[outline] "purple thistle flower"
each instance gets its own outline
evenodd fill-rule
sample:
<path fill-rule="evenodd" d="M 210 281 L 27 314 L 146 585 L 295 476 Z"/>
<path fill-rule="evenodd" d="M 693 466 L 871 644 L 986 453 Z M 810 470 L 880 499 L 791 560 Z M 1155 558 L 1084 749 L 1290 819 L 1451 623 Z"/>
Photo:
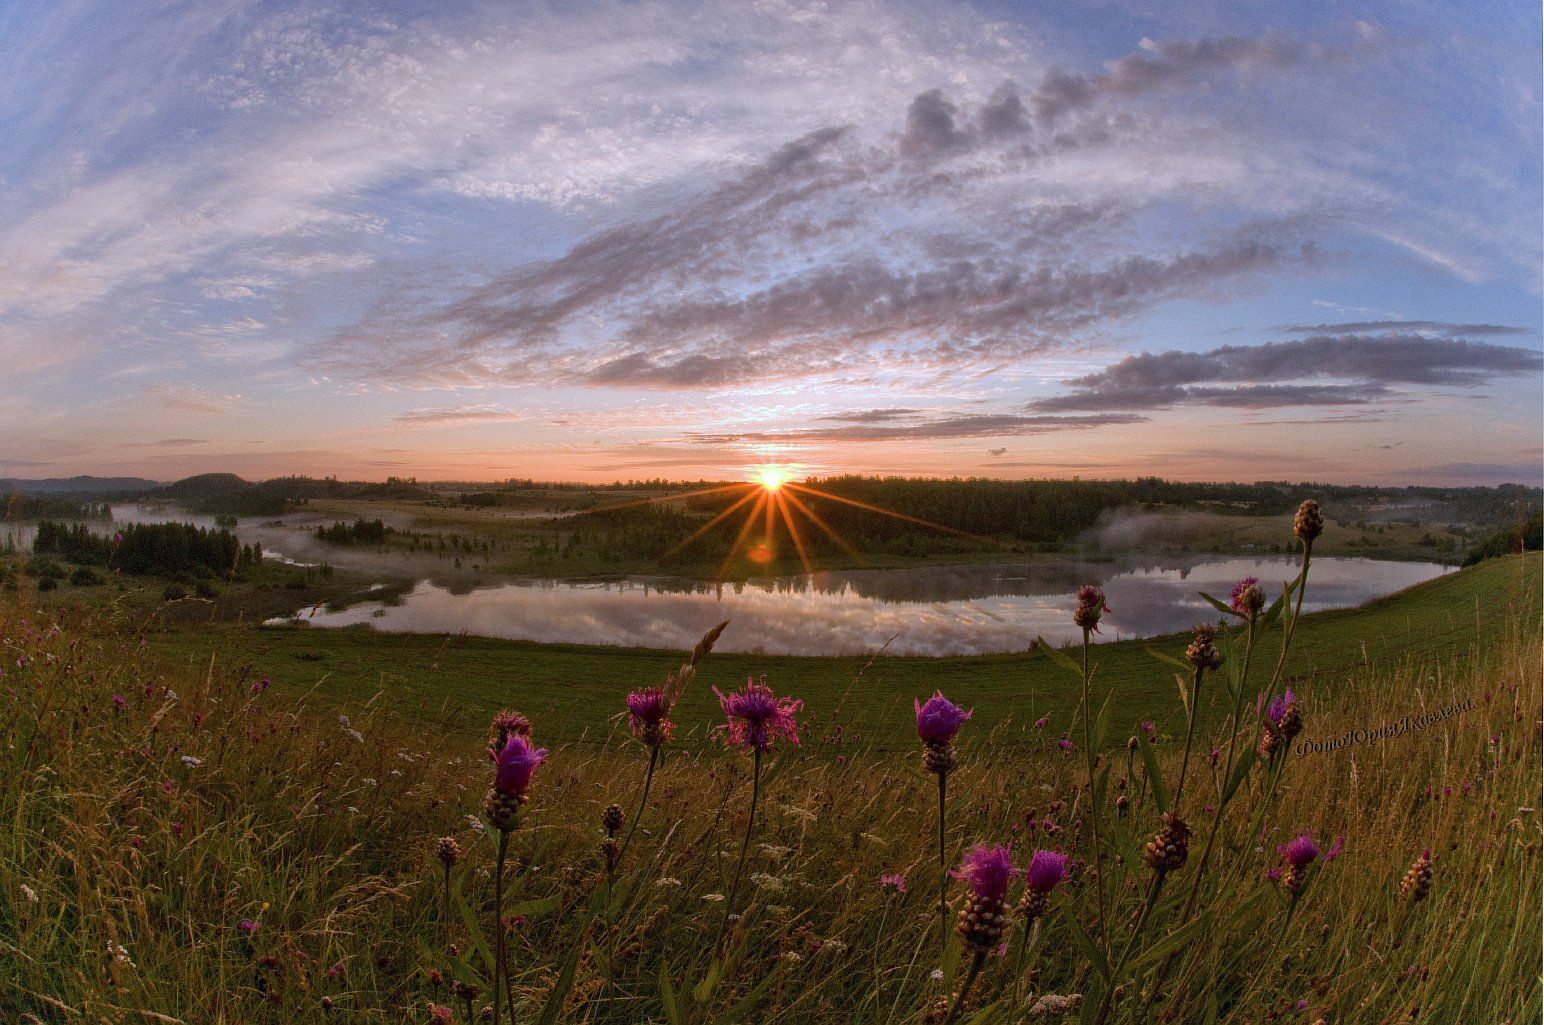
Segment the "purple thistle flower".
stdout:
<path fill-rule="evenodd" d="M 670 710 L 670 703 L 662 687 L 647 687 L 627 693 L 626 700 L 631 728 L 635 736 L 651 747 L 656 747 L 670 738 L 674 725 L 667 717 Z"/>
<path fill-rule="evenodd" d="M 1011 882 L 1021 871 L 1012 864 L 1010 845 L 991 845 L 982 843 L 975 845 L 962 861 L 960 868 L 951 872 L 954 877 L 968 882 L 974 894 L 982 900 L 999 901 L 1003 899 Z"/>
<path fill-rule="evenodd" d="M 1246 617 L 1259 611 L 1263 605 L 1264 593 L 1258 586 L 1258 578 L 1248 577 L 1235 584 L 1230 593 L 1229 607 L 1235 612 Z"/>
<path fill-rule="evenodd" d="M 1110 611 L 1107 605 L 1104 592 L 1096 586 L 1090 584 L 1082 586 L 1077 593 L 1077 605 L 1073 618 L 1075 624 L 1087 630 L 1098 632 L 1098 625 L 1102 615 Z"/>
<path fill-rule="evenodd" d="M 528 789 L 535 769 L 546 761 L 547 749 L 537 749 L 521 734 L 510 734 L 495 759 L 495 790 L 507 796 L 518 797 Z"/>
<path fill-rule="evenodd" d="M 1288 711 L 1295 705 L 1295 697 L 1289 687 L 1282 694 L 1273 699 L 1267 707 L 1265 713 L 1265 719 L 1279 728 Z"/>
<path fill-rule="evenodd" d="M 255 696 L 262 693 L 272 684 L 269 678 L 265 677 L 255 682 L 251 685 L 251 691 Z"/>
<path fill-rule="evenodd" d="M 896 873 L 881 875 L 880 880 L 881 887 L 888 892 L 898 895 L 907 893 L 906 877 L 902 874 Z"/>
<path fill-rule="evenodd" d="M 938 691 L 924 703 L 914 699 L 917 733 L 925 743 L 945 743 L 952 742 L 962 723 L 973 715 L 973 711 L 961 710 Z"/>
<path fill-rule="evenodd" d="M 1337 838 L 1328 851 L 1324 854 L 1324 860 L 1326 863 L 1334 859 L 1342 851 L 1345 837 L 1343 832 Z"/>
<path fill-rule="evenodd" d="M 241 919 L 237 924 L 237 929 L 247 936 L 253 935 L 259 929 L 259 924 L 255 921 L 248 919 Z"/>
<path fill-rule="evenodd" d="M 726 694 L 713 687 L 728 721 L 717 729 L 727 746 L 764 752 L 770 748 L 774 740 L 780 737 L 795 745 L 799 745 L 798 726 L 795 716 L 803 707 L 803 701 L 787 698 L 778 698 L 770 687 L 749 678 L 744 689 Z"/>
<path fill-rule="evenodd" d="M 1042 894 L 1049 892 L 1062 882 L 1067 876 L 1068 855 L 1061 851 L 1047 850 L 1035 850 L 1025 872 L 1026 884 L 1031 892 Z"/>
<path fill-rule="evenodd" d="M 1309 834 L 1303 834 L 1284 845 L 1278 845 L 1277 853 L 1295 868 L 1300 869 L 1305 868 L 1320 856 L 1320 850 L 1314 839 Z"/>
<path fill-rule="evenodd" d="M 122 695 L 114 694 L 111 698 L 111 702 L 117 709 L 121 710 L 127 707 L 127 701 Z"/>

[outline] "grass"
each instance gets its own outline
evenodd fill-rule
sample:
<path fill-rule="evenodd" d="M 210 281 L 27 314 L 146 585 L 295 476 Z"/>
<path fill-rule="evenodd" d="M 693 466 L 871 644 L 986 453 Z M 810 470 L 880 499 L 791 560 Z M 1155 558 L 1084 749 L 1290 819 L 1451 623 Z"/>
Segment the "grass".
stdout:
<path fill-rule="evenodd" d="M 1077 680 L 1045 656 L 963 660 L 877 659 L 836 714 L 858 665 L 711 655 L 677 719 L 705 724 L 704 690 L 758 667 L 820 719 L 801 747 L 772 749 L 738 908 L 722 949 L 714 949 L 750 799 L 749 758 L 672 746 L 616 878 L 602 869 L 600 810 L 610 802 L 637 808 L 646 754 L 601 726 L 633 680 L 656 681 L 680 656 L 501 644 L 397 648 L 374 634 L 344 639 L 381 648 L 353 673 L 245 645 L 322 641 L 318 635 L 232 632 L 200 647 L 179 633 L 150 642 L 137 619 L 105 612 L 40 616 L 15 601 L 0 611 L 0 1022 L 385 1023 L 476 1020 L 489 994 L 494 836 L 475 819 L 491 776 L 480 738 L 469 735 L 475 701 L 513 703 L 532 716 L 549 754 L 511 844 L 506 910 L 513 1020 L 532 1023 L 935 1022 L 973 960 L 955 941 L 941 954 L 936 904 L 936 791 L 891 713 L 935 685 L 977 710 L 962 735 L 945 839 L 951 861 L 977 840 L 1069 849 L 1083 861 L 1029 934 L 1015 922 L 1006 957 L 986 957 L 959 1021 L 1012 1023 L 1062 997 L 1089 1023 L 1110 994 L 1108 1022 L 1524 1022 L 1541 1010 L 1539 561 L 1511 557 L 1353 611 L 1304 618 L 1291 671 L 1310 740 L 1442 709 L 1465 709 L 1406 735 L 1250 767 L 1225 819 L 1218 816 L 1227 780 L 1201 759 L 1182 808 L 1195 830 L 1190 860 L 1162 887 L 1140 863 L 1182 754 L 1177 740 L 1102 761 L 1100 849 L 1092 848 L 1084 760 L 1020 724 L 1042 707 L 1065 707 Z M 1121 719 L 1175 719 L 1172 675 L 1134 644 L 1098 647 L 1095 695 L 1116 688 Z M 1344 844 L 1337 858 L 1317 860 L 1296 900 L 1263 873 L 1279 863 L 1274 846 L 1301 832 Z M 1401 900 L 1399 879 L 1423 848 L 1436 852 L 1436 873 L 1425 901 Z M 1262 638 L 1242 698 L 1267 687 L 1275 636 Z M 373 701 L 389 665 L 422 697 Z M 430 853 L 438 836 L 453 836 L 465 853 L 447 876 Z M 586 744 L 559 739 L 566 714 L 592 716 Z M 467 690 L 462 712 L 432 715 L 435 690 Z M 1200 839 L 1217 820 L 1220 838 L 1210 872 L 1198 871 Z M 1201 729 L 1197 751 L 1227 746 L 1229 733 L 1214 721 Z M 1216 694 L 1241 661 L 1236 629 Z M 878 885 L 891 872 L 908 877 L 903 895 Z M 544 698 L 535 683 L 564 682 L 570 692 Z M 1095 879 L 1111 906 L 1101 920 Z M 1129 924 L 1150 904 L 1141 935 Z"/>
<path fill-rule="evenodd" d="M 680 663 L 679 654 L 666 651 L 527 643 L 464 636 L 381 634 L 364 627 L 333 629 L 213 626 L 150 634 L 151 647 L 174 665 L 239 664 L 288 688 L 318 695 L 346 707 L 382 696 L 395 710 L 452 730 L 479 729 L 493 711 L 512 703 L 544 721 L 548 738 L 602 742 L 616 734 L 621 692 L 657 682 Z M 911 698 L 944 686 L 956 700 L 979 707 L 977 724 L 1021 740 L 1030 723 L 1047 714 L 1056 733 L 1070 726 L 1078 689 L 1044 653 L 943 658 L 914 657 L 838 658 L 721 654 L 706 669 L 711 681 L 723 687 L 763 673 L 775 685 L 796 685 L 820 722 L 830 721 L 875 747 L 897 747 L 911 743 Z M 1332 675 L 1366 663 L 1452 652 L 1502 630 L 1519 609 L 1537 605 L 1541 570 L 1536 558 L 1491 560 L 1354 609 L 1312 614 L 1287 668 L 1293 679 L 1311 674 Z M 1117 692 L 1127 725 L 1150 718 L 1172 735 L 1181 728 L 1183 711 L 1170 675 L 1147 652 L 1149 646 L 1178 657 L 1188 642 L 1188 634 L 1151 640 L 1104 643 L 1095 648 L 1100 678 Z M 703 724 L 717 719 L 713 696 L 705 686 L 688 694 L 679 717 L 682 724 Z M 702 742 L 700 728 L 682 739 Z"/>

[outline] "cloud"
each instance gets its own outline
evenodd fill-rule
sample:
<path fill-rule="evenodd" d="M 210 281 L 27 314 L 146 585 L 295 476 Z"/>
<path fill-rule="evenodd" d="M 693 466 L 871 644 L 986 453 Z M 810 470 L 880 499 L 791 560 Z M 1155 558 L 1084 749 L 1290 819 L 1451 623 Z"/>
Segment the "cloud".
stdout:
<path fill-rule="evenodd" d="M 995 457 L 999 457 L 1007 453 L 1008 449 L 1007 447 L 999 447 L 997 448 L 989 449 L 988 454 Z"/>
<path fill-rule="evenodd" d="M 394 421 L 397 425 L 412 428 L 459 426 L 471 424 L 521 422 L 531 419 L 527 413 L 486 405 L 462 405 L 458 406 L 411 410 L 395 415 Z"/>
<path fill-rule="evenodd" d="M 1287 69 L 1302 63 L 1315 53 L 1300 41 L 1279 33 L 1256 39 L 1232 37 L 1160 42 L 1143 39 L 1141 51 L 1114 61 L 1104 74 L 1084 75 L 1052 66 L 1032 95 L 1029 103 L 1042 121 L 1051 124 L 1068 114 L 1112 100 L 1130 100 L 1162 89 L 1182 86 L 1221 72 L 1248 74 Z"/>
<path fill-rule="evenodd" d="M 169 412 L 204 414 L 226 414 L 234 412 L 244 400 L 239 394 L 217 394 L 197 386 L 163 383 L 150 386 L 146 391 L 147 397 Z"/>
<path fill-rule="evenodd" d="M 1052 416 L 999 413 L 953 416 L 907 425 L 857 424 L 842 427 L 810 428 L 782 431 L 756 431 L 740 433 L 687 433 L 688 440 L 708 444 L 742 444 L 820 442 L 861 442 L 903 440 L 932 440 L 1033 435 L 1114 425 L 1146 422 L 1147 417 L 1122 413 L 1079 416 Z"/>
<path fill-rule="evenodd" d="M 211 444 L 211 439 L 193 438 L 166 438 L 151 441 L 137 442 L 124 442 L 125 447 L 178 448 L 199 445 Z"/>
<path fill-rule="evenodd" d="M 1048 412 L 1076 410 L 1149 410 L 1181 405 L 1263 408 L 1280 406 L 1359 405 L 1393 397 L 1391 386 L 1474 387 L 1502 378 L 1535 375 L 1544 369 L 1544 356 L 1533 349 L 1451 337 L 1461 325 L 1442 325 L 1425 334 L 1393 329 L 1377 333 L 1358 332 L 1370 326 L 1363 323 L 1344 333 L 1320 333 L 1253 346 L 1226 346 L 1202 352 L 1170 351 L 1130 356 L 1098 372 L 1065 382 L 1073 391 L 1032 403 L 1035 409 Z"/>
<path fill-rule="evenodd" d="M 841 422 L 859 424 L 889 423 L 893 421 L 915 419 L 924 412 L 920 409 L 903 407 L 888 407 L 831 414 L 819 418 L 825 421 Z"/>

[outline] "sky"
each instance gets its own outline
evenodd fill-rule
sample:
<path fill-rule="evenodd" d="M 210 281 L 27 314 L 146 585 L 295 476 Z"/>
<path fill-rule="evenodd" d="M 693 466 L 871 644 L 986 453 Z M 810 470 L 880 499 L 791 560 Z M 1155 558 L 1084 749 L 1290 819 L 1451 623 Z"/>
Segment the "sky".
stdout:
<path fill-rule="evenodd" d="M 743 479 L 749 467 L 779 463 L 798 472 L 1427 484 L 1539 483 L 1541 473 L 1541 25 L 1537 3 L 938 2 L 492 3 L 0 2 L 0 476 L 135 475 L 165 480 L 207 471 L 468 480 Z"/>

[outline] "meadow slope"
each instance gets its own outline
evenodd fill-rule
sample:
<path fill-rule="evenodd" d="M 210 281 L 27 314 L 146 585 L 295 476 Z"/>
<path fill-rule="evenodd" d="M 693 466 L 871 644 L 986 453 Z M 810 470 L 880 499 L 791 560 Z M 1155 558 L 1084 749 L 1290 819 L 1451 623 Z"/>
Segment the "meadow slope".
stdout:
<path fill-rule="evenodd" d="M 0 1020 L 29 1022 L 384 1023 L 480 1020 L 491 982 L 495 832 L 479 819 L 491 775 L 483 740 L 465 729 L 474 700 L 518 702 L 549 752 L 510 844 L 503 926 L 516 1022 L 911 1022 L 941 1019 L 940 1003 L 979 967 L 956 1021 L 1039 1022 L 1067 1003 L 1083 1022 L 1527 1022 L 1540 1015 L 1540 683 L 1537 561 L 1503 559 L 1358 611 L 1304 618 L 1289 666 L 1308 741 L 1432 714 L 1402 735 L 1247 764 L 1227 818 L 1216 814 L 1230 783 L 1207 751 L 1233 752 L 1219 719 L 1200 727 L 1186 801 L 1174 796 L 1183 745 L 1172 728 L 1138 755 L 1117 747 L 1102 761 L 1096 794 L 1109 815 L 1089 817 L 1082 751 L 1022 721 L 1040 710 L 1021 675 L 1065 694 L 1067 669 L 1047 658 L 879 661 L 853 690 L 840 717 L 827 702 L 848 690 L 853 665 L 817 678 L 810 662 L 710 656 L 676 716 L 686 728 L 710 722 L 703 692 L 755 670 L 809 703 L 803 745 L 770 750 L 756 819 L 747 819 L 752 759 L 699 745 L 671 746 L 640 810 L 646 751 L 622 732 L 568 743 L 559 717 L 589 701 L 602 723 L 634 680 L 656 681 L 679 656 L 558 649 L 543 672 L 585 690 L 548 705 L 510 687 L 509 666 L 544 649 L 467 642 L 466 651 L 512 650 L 492 666 L 396 664 L 419 688 L 483 687 L 441 725 L 396 698 L 360 701 L 382 682 L 372 667 L 349 686 L 263 685 L 264 667 L 229 637 L 199 651 L 154 651 L 135 621 L 101 613 L 41 618 L 14 603 L 0 614 L 0 738 Z M 871 722 L 937 685 L 977 711 L 962 729 L 943 840 L 949 864 L 977 840 L 1070 851 L 1076 861 L 1031 930 L 1013 921 L 1002 956 L 964 952 L 936 916 L 938 796 L 916 744 L 891 727 L 877 746 L 834 719 Z M 1144 718 L 1180 723 L 1172 673 L 1134 645 L 1097 647 L 1096 701 L 1116 687 L 1120 700 L 1105 737 L 1118 742 Z M 1193 827 L 1191 859 L 1160 883 L 1140 853 L 1169 801 Z M 1241 705 L 1269 687 L 1277 632 L 1260 637 L 1250 675 L 1238 686 L 1240 630 L 1231 630 L 1213 692 L 1235 686 Z M 614 878 L 604 872 L 600 811 L 611 801 L 642 816 Z M 1295 892 L 1282 884 L 1276 844 L 1310 833 L 1322 851 Z M 1416 901 L 1400 880 L 1423 850 L 1434 852 L 1433 876 Z M 453 837 L 461 853 L 448 873 L 433 854 L 437 837 Z M 1250 707 L 1237 746 L 1247 759 L 1260 727 Z M 743 885 L 732 886 L 742 836 L 751 837 Z M 1218 841 L 1209 864 L 1199 849 L 1215 821 Z M 967 887 L 953 882 L 951 917 Z"/>

